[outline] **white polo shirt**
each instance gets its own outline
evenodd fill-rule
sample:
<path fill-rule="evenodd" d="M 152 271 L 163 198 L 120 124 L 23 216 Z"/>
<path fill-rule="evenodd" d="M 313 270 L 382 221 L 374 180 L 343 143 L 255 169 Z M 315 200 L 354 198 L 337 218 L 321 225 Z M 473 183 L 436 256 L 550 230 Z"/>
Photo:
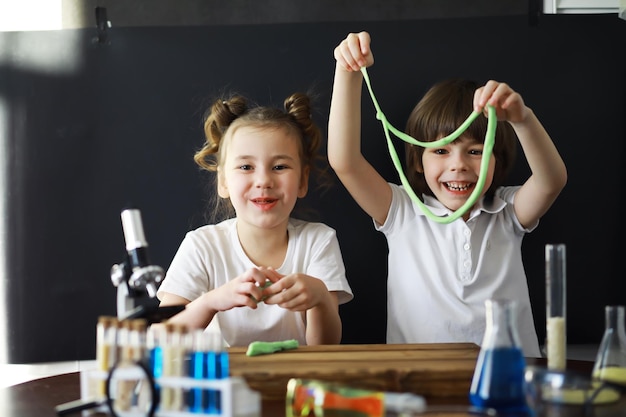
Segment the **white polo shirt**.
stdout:
<path fill-rule="evenodd" d="M 491 203 L 480 200 L 472 211 L 467 222 L 460 218 L 449 224 L 441 224 L 428 219 L 400 185 L 391 184 L 393 197 L 389 213 L 384 225 L 375 224 L 376 229 L 384 233 L 389 247 L 388 266 L 388 294 L 387 343 L 400 343 L 474 342 L 480 346 L 485 330 L 485 300 L 503 298 L 517 301 L 517 328 L 524 354 L 529 357 L 541 357 L 533 319 L 526 277 L 522 261 L 521 244 L 525 234 L 535 229 L 538 223 L 524 230 L 514 214 L 513 199 L 518 187 L 499 187 Z M 436 215 L 441 216 L 452 213 L 433 197 L 425 196 L 425 205 Z"/>

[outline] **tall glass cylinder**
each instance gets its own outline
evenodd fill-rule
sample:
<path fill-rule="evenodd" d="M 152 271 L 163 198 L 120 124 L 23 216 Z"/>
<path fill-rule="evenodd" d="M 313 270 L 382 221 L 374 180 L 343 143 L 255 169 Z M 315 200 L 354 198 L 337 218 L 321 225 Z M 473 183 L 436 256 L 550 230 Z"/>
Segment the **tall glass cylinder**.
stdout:
<path fill-rule="evenodd" d="M 563 244 L 546 244 L 545 249 L 546 289 L 546 336 L 547 364 L 549 369 L 560 370 L 565 370 L 566 366 L 566 251 L 566 246 Z"/>

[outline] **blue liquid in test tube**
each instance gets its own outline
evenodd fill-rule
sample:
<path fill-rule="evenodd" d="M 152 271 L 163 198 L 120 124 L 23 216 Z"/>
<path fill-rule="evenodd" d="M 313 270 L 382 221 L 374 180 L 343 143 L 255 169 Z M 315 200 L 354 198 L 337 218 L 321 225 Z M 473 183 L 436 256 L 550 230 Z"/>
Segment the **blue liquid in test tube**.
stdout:
<path fill-rule="evenodd" d="M 200 351 L 195 351 L 191 353 L 190 362 L 190 375 L 195 379 L 203 380 L 207 378 L 207 356 L 206 352 Z M 188 403 L 189 403 L 190 412 L 202 414 L 208 407 L 208 393 L 206 389 L 200 388 L 194 388 L 189 391 Z"/>
<path fill-rule="evenodd" d="M 219 360 L 219 352 L 211 351 L 207 353 L 207 375 L 208 379 L 219 379 L 221 372 Z M 220 414 L 221 410 L 221 396 L 219 390 L 208 390 L 208 403 L 207 414 Z"/>
<path fill-rule="evenodd" d="M 223 351 L 219 352 L 219 360 L 218 358 L 220 369 L 220 378 L 225 379 L 223 378 L 228 378 L 229 374 L 229 356 L 227 351 Z"/>
<path fill-rule="evenodd" d="M 207 359 L 208 379 L 224 379 L 229 377 L 229 359 L 228 352 L 224 351 L 220 342 L 220 346 L 213 346 L 218 350 L 212 350 L 207 353 Z M 222 401 L 221 392 L 218 390 L 209 390 L 209 405 L 207 411 L 208 414 L 222 414 Z"/>
<path fill-rule="evenodd" d="M 163 376 L 163 354 L 162 349 L 159 345 L 150 350 L 150 354 L 149 358 L 151 371 L 155 380 Z M 155 383 L 155 392 L 158 399 L 160 395 L 160 386 Z"/>

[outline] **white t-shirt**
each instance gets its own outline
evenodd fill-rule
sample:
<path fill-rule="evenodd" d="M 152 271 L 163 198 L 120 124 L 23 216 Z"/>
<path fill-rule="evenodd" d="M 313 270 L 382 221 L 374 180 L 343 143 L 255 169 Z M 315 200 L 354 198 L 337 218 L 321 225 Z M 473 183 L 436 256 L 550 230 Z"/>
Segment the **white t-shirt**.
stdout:
<path fill-rule="evenodd" d="M 174 258 L 158 291 L 159 299 L 162 292 L 171 293 L 190 300 L 194 300 L 206 292 L 219 287 L 247 270 L 256 266 L 246 255 L 239 241 L 236 228 L 236 219 L 232 218 L 215 225 L 207 225 L 187 233 Z M 303 273 L 322 280 L 330 291 L 336 291 L 340 305 L 354 298 L 345 275 L 345 269 L 335 230 L 324 224 L 291 219 L 288 225 L 288 247 L 284 262 L 276 271 L 282 274 Z M 292 312 L 275 305 L 259 303 L 256 310 L 245 307 L 236 308 L 217 313 L 212 323 L 216 320 L 225 342 L 229 346 L 244 346 L 254 341 L 275 341 L 295 339 L 301 344 L 306 345 L 305 333 L 306 325 L 300 312 Z"/>
<path fill-rule="evenodd" d="M 388 264 L 388 294 L 387 343 L 402 343 L 472 342 L 481 345 L 486 325 L 484 301 L 488 299 L 508 299 L 517 301 L 517 329 L 524 354 L 529 357 L 541 357 L 533 319 L 526 277 L 522 261 L 521 246 L 524 235 L 536 228 L 538 222 L 526 230 L 521 226 L 514 212 L 513 199 L 518 187 L 500 187 L 491 202 L 480 201 L 472 211 L 467 222 L 460 218 L 448 225 L 429 220 L 400 185 L 390 184 L 392 188 L 392 201 L 388 216 L 383 226 L 374 222 L 376 229 L 384 233 L 389 247 Z M 425 196 L 425 205 L 436 215 L 441 216 L 452 213 L 433 197 Z"/>

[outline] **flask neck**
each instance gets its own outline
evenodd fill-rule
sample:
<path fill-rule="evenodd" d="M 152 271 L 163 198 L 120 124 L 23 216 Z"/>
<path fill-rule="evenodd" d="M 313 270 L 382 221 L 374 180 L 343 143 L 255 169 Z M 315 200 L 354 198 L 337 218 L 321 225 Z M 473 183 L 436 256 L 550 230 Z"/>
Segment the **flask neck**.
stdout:
<path fill-rule="evenodd" d="M 617 331 L 624 328 L 625 310 L 625 306 L 607 306 L 605 309 L 605 318 L 606 330 L 610 330 Z"/>
<path fill-rule="evenodd" d="M 511 348 L 520 346 L 519 339 L 515 325 L 516 321 L 516 305 L 514 301 L 508 300 L 487 300 L 485 304 L 486 308 L 486 328 L 482 348 Z"/>

